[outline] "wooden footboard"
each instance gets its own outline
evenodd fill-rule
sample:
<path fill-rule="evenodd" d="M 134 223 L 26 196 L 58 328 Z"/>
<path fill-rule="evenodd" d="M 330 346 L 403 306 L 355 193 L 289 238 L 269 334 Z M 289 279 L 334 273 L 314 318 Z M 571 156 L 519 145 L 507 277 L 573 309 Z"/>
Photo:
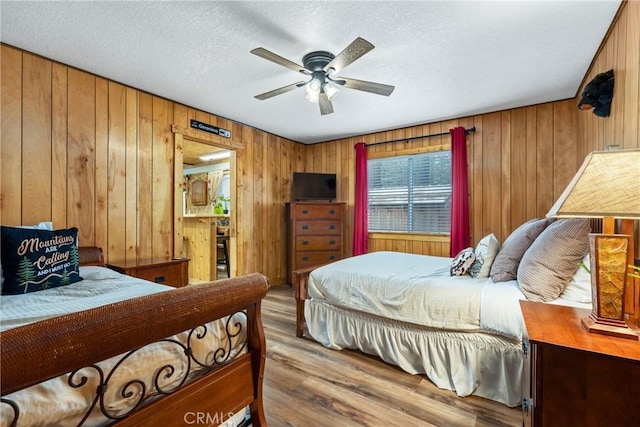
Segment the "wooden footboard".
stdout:
<path fill-rule="evenodd" d="M 310 272 L 320 266 L 314 266 L 303 269 L 292 271 L 293 284 L 295 289 L 296 311 L 296 337 L 303 337 L 306 324 L 304 317 L 304 304 L 306 299 L 308 299 L 308 281 Z"/>
<path fill-rule="evenodd" d="M 8 406 L 17 409 L 4 398 L 6 395 L 46 380 L 60 376 L 186 331 L 191 331 L 194 336 L 203 331 L 201 325 L 237 313 L 246 313 L 247 353 L 228 362 L 207 364 L 204 375 L 173 390 L 151 396 L 143 396 L 125 416 L 113 418 L 120 425 L 182 425 L 189 422 L 188 416 L 199 420 L 204 419 L 210 425 L 216 425 L 248 405 L 250 409 L 252 426 L 266 426 L 262 402 L 262 387 L 265 359 L 265 339 L 260 311 L 261 300 L 266 294 L 269 286 L 267 278 L 258 273 L 199 285 L 186 287 L 132 299 L 15 328 L 0 333 L 2 374 L 0 382 L 3 410 Z M 101 397 L 101 388 L 107 389 L 106 381 L 98 387 L 97 398 Z M 191 351 L 187 344 L 184 352 L 190 357 Z M 159 370 L 165 373 L 172 369 L 165 366 Z M 226 354 L 227 348 L 216 351 Z M 25 412 L 29 408 L 16 408 Z"/>

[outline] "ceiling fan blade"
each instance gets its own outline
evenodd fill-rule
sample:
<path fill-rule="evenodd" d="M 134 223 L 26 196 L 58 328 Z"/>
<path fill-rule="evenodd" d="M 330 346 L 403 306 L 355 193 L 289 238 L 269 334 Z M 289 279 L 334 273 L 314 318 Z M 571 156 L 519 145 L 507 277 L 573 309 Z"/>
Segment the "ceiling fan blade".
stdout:
<path fill-rule="evenodd" d="M 385 96 L 389 96 L 395 88 L 394 86 L 384 84 L 349 78 L 340 77 L 332 81 L 334 81 L 337 84 L 341 85 L 347 88 L 359 90 Z"/>
<path fill-rule="evenodd" d="M 328 73 L 331 68 L 334 74 L 339 72 L 347 66 L 373 49 L 375 46 L 359 36 L 348 46 L 341 52 L 330 62 L 325 66 L 323 70 Z"/>
<path fill-rule="evenodd" d="M 253 49 L 249 52 L 253 54 L 290 69 L 294 71 L 309 75 L 313 73 L 304 67 L 295 63 L 272 52 L 261 47 Z"/>
<path fill-rule="evenodd" d="M 334 112 L 333 108 L 332 103 L 329 99 L 327 93 L 322 90 L 319 95 L 318 99 L 321 115 L 325 115 L 330 114 Z"/>
<path fill-rule="evenodd" d="M 304 86 L 307 82 L 301 81 L 296 83 L 295 83 L 276 89 L 260 94 L 255 96 L 256 99 L 263 100 L 282 94 L 297 88 Z"/>

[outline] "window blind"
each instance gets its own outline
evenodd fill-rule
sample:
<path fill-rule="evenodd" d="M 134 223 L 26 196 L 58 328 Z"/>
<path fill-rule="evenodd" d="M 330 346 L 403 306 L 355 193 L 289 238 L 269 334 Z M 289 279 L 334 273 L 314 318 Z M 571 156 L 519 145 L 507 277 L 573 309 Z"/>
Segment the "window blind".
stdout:
<path fill-rule="evenodd" d="M 221 181 L 219 191 L 219 195 L 222 195 L 230 199 L 230 175 L 227 173 L 225 173 Z"/>
<path fill-rule="evenodd" d="M 385 231 L 427 233 L 450 233 L 451 197 L 451 152 L 447 150 L 411 155 L 372 159 L 368 161 L 368 231 Z"/>

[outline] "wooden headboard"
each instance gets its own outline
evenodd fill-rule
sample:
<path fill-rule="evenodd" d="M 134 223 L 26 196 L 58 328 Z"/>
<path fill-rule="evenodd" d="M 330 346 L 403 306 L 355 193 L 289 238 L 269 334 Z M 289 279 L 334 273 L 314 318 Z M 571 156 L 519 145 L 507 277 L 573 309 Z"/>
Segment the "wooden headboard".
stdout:
<path fill-rule="evenodd" d="M 104 256 L 101 248 L 94 246 L 86 246 L 84 247 L 79 247 L 78 250 L 80 261 L 80 266 L 105 266 Z"/>

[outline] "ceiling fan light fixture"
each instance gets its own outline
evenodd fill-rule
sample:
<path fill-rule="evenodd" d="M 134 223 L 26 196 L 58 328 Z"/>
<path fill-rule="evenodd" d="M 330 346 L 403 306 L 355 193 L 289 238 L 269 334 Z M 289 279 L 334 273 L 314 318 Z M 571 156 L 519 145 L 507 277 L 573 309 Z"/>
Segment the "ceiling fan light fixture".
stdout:
<path fill-rule="evenodd" d="M 322 86 L 322 82 L 315 77 L 309 81 L 305 86 L 306 93 L 307 93 L 306 97 L 310 102 L 317 103 L 320 92 Z"/>
<path fill-rule="evenodd" d="M 325 82 L 324 90 L 327 94 L 328 98 L 330 101 L 334 99 L 338 94 L 339 92 L 338 88 L 335 84 L 331 82 L 327 82 L 326 84 Z"/>
<path fill-rule="evenodd" d="M 314 78 L 305 85 L 306 95 L 306 99 L 310 102 L 314 103 L 318 103 L 318 98 L 322 90 L 326 93 L 329 100 L 334 99 L 337 95 L 339 91 L 337 85 L 329 81 L 322 83 L 318 78 Z"/>

